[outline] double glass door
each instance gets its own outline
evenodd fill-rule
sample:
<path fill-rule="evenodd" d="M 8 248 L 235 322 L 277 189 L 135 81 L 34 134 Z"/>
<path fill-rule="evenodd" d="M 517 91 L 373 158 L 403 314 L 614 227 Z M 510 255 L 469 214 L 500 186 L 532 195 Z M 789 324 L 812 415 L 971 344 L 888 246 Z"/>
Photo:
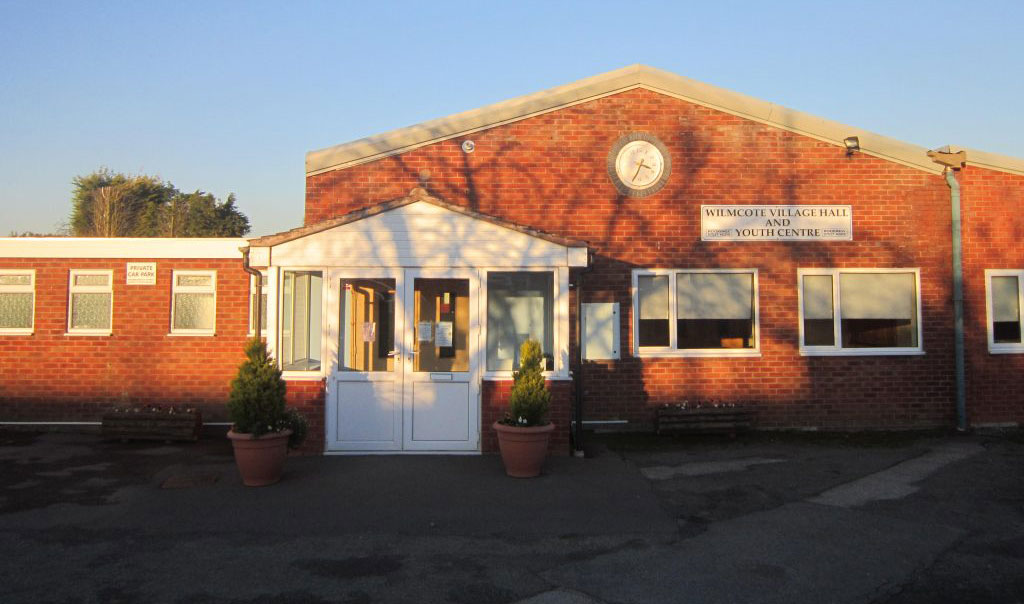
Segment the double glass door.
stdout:
<path fill-rule="evenodd" d="M 474 451 L 479 449 L 479 403 L 477 291 L 478 285 L 476 271 L 455 269 L 335 270 L 329 272 L 329 338 L 332 357 L 328 388 L 328 450 L 345 451 Z"/>

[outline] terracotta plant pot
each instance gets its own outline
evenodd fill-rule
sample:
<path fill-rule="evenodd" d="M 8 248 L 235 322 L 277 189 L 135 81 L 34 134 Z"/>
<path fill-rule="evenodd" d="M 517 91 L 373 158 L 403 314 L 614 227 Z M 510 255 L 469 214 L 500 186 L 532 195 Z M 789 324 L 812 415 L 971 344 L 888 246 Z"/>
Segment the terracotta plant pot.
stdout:
<path fill-rule="evenodd" d="M 233 445 L 236 462 L 244 484 L 248 486 L 267 486 L 278 482 L 282 476 L 284 463 L 287 453 L 287 443 L 292 430 L 270 433 L 255 437 L 250 433 L 238 433 L 231 429 L 227 435 Z"/>
<path fill-rule="evenodd" d="M 497 433 L 500 451 L 507 475 L 519 478 L 537 477 L 540 473 L 547 456 L 548 445 L 551 433 L 555 427 L 552 423 L 543 426 L 529 427 L 519 427 L 502 424 L 497 422 L 492 425 Z"/>

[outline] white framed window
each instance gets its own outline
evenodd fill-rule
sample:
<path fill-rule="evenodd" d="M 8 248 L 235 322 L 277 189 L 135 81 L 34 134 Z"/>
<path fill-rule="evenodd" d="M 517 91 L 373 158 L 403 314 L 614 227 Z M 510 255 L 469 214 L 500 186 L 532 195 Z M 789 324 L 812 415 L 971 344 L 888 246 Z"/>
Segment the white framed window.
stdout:
<path fill-rule="evenodd" d="M 33 334 L 34 326 L 34 302 L 35 270 L 29 269 L 0 269 L 0 334 L 23 335 Z"/>
<path fill-rule="evenodd" d="M 249 321 L 248 334 L 252 336 L 255 335 L 255 324 L 257 312 L 257 303 L 260 304 L 260 317 L 261 321 L 260 330 L 260 336 L 266 336 L 267 332 L 267 319 L 268 279 L 265 271 L 262 270 L 258 282 L 255 275 L 250 275 L 249 316 Z M 262 284 L 262 290 L 258 289 Z"/>
<path fill-rule="evenodd" d="M 216 302 L 216 271 L 184 270 L 173 270 L 172 278 L 171 335 L 215 335 Z"/>
<path fill-rule="evenodd" d="M 643 357 L 698 356 L 759 356 L 758 269 L 640 269 L 632 273 L 634 354 Z"/>
<path fill-rule="evenodd" d="M 890 355 L 923 354 L 921 328 L 920 274 L 918 269 L 798 269 L 799 326 L 800 352 L 805 355 Z"/>
<path fill-rule="evenodd" d="M 990 353 L 1024 353 L 1022 309 L 1024 309 L 1024 270 L 990 269 L 985 271 L 986 291 L 988 349 Z"/>
<path fill-rule="evenodd" d="M 286 372 L 315 372 L 320 375 L 322 365 L 321 361 L 323 344 L 323 315 L 324 299 L 322 271 L 297 270 L 286 270 L 281 274 L 280 293 L 279 332 L 277 354 L 282 370 Z"/>
<path fill-rule="evenodd" d="M 555 368 L 555 271 L 487 271 L 486 279 L 486 372 L 510 372 L 519 368 L 520 347 L 527 338 L 536 339 L 540 344 L 546 360 L 544 369 L 552 372 Z"/>
<path fill-rule="evenodd" d="M 113 291 L 112 286 L 113 270 L 84 270 L 74 269 L 70 271 L 67 333 L 79 335 L 110 335 L 112 331 L 113 303 Z"/>

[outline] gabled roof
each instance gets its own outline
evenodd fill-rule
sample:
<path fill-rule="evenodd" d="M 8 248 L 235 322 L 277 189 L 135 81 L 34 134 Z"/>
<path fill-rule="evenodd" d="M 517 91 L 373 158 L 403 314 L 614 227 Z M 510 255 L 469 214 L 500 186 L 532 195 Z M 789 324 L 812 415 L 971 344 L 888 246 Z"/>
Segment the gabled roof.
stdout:
<path fill-rule="evenodd" d="M 306 176 L 349 167 L 405 152 L 422 146 L 472 133 L 636 88 L 642 88 L 840 146 L 847 137 L 858 136 L 861 152 L 932 173 L 940 173 L 943 168 L 928 157 L 926 148 L 825 119 L 647 66 L 637 64 L 539 92 L 308 153 L 306 157 Z M 1024 174 L 1024 160 L 970 150 L 966 162 L 991 169 Z"/>
<path fill-rule="evenodd" d="M 271 247 L 295 240 L 367 218 L 418 202 L 424 202 L 468 217 L 479 220 L 569 248 L 587 248 L 587 243 L 553 235 L 444 201 L 433 196 L 422 188 L 416 187 L 407 196 L 381 203 L 371 207 L 351 212 L 342 216 L 286 231 L 249 240 L 249 247 Z"/>

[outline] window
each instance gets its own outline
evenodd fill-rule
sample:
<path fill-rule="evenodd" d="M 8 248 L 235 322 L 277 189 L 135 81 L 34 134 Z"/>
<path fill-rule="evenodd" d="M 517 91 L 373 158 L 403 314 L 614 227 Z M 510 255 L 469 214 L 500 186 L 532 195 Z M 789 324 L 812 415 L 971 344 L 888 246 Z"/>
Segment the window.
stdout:
<path fill-rule="evenodd" d="M 641 356 L 750 356 L 759 354 L 757 299 L 757 271 L 752 269 L 648 270 L 634 271 L 634 352 Z"/>
<path fill-rule="evenodd" d="M 260 335 L 265 337 L 267 324 L 267 305 L 268 295 L 266 274 L 260 273 L 259 282 L 255 276 L 250 276 L 249 321 L 249 335 L 255 335 L 256 309 L 257 300 L 260 305 Z M 262 289 L 258 288 L 262 285 Z"/>
<path fill-rule="evenodd" d="M 215 330 L 216 290 L 216 271 L 187 271 L 173 270 L 171 333 L 185 335 L 213 335 Z"/>
<path fill-rule="evenodd" d="M 920 333 L 919 274 L 916 269 L 801 269 L 798 273 L 799 284 L 801 352 L 805 354 L 902 354 L 923 352 Z"/>
<path fill-rule="evenodd" d="M 113 294 L 112 289 L 112 270 L 71 270 L 70 275 L 68 323 L 68 334 L 110 335 L 112 329 Z"/>
<path fill-rule="evenodd" d="M 321 371 L 322 302 L 322 273 L 318 271 L 287 271 L 283 273 L 282 285 L 280 322 L 281 326 L 279 354 L 283 371 Z"/>
<path fill-rule="evenodd" d="M 988 343 L 989 351 L 995 353 L 1024 353 L 1024 339 L 1022 339 L 1022 317 L 1021 310 L 1024 306 L 1024 270 L 985 270 L 988 313 Z"/>
<path fill-rule="evenodd" d="M 546 359 L 546 370 L 554 370 L 554 272 L 487 272 L 487 310 L 486 325 L 487 371 L 510 371 L 519 368 L 519 357 L 521 344 L 528 338 L 536 339 L 540 343 Z"/>
<path fill-rule="evenodd" d="M 35 270 L 16 270 L 0 269 L 0 334 L 31 334 L 34 326 L 34 292 Z"/>

